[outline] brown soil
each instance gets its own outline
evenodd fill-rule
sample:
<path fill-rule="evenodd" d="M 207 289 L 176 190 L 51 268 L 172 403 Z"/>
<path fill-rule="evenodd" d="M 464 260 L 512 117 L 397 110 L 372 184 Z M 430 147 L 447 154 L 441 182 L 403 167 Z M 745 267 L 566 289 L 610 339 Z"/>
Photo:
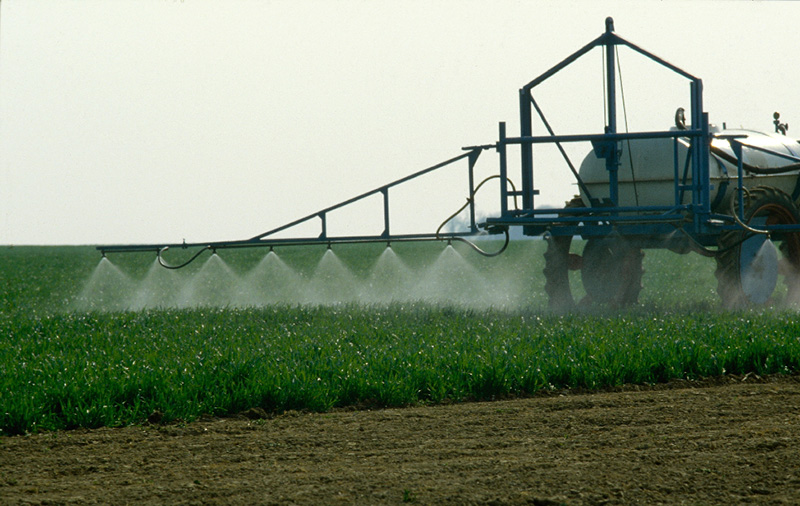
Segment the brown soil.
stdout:
<path fill-rule="evenodd" d="M 314 414 L 289 413 L 269 419 L 207 419 L 188 424 L 74 431 L 0 438 L 0 504 L 324 504 L 534 504 L 543 505 L 646 504 L 800 504 L 800 376 L 760 378 L 750 376 L 695 383 L 684 382 L 647 389 L 627 388 L 620 391 L 583 394 L 571 392 L 527 399 L 428 407 Z"/>

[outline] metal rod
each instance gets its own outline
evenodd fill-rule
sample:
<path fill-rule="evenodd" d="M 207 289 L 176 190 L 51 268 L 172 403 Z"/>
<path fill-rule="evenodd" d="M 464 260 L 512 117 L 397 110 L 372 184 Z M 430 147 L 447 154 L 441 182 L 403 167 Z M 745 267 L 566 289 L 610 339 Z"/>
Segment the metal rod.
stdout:
<path fill-rule="evenodd" d="M 407 234 L 387 237 L 379 236 L 350 236 L 319 238 L 312 237 L 279 239 L 228 241 L 209 243 L 186 243 L 164 244 L 134 245 L 119 245 L 99 246 L 95 248 L 103 254 L 109 253 L 158 252 L 165 248 L 176 249 L 190 249 L 199 248 L 216 250 L 261 247 L 313 245 L 374 243 L 385 242 L 415 242 L 436 241 L 468 237 L 477 234 L 455 233 L 446 233 L 432 234 Z"/>
<path fill-rule="evenodd" d="M 605 33 L 594 40 L 587 44 L 577 51 L 563 60 L 559 63 L 524 86 L 522 89 L 528 91 L 540 84 L 571 64 L 585 54 L 596 47 L 605 43 L 610 38 L 617 38 L 614 34 Z"/>
<path fill-rule="evenodd" d="M 521 146 L 521 166 L 522 204 L 524 208 L 532 209 L 534 206 L 533 187 L 534 183 L 533 162 L 533 144 L 526 144 Z M 532 136 L 532 128 L 531 107 L 532 97 L 529 90 L 524 88 L 519 90 L 520 110 L 520 137 Z"/>
<path fill-rule="evenodd" d="M 684 198 L 686 189 L 692 190 L 691 186 L 686 184 L 689 177 L 689 171 L 691 167 L 691 162 L 693 155 L 693 144 L 690 143 L 687 150 L 687 155 L 684 163 L 683 174 L 682 178 L 680 181 L 680 200 L 682 204 Z"/>
<path fill-rule="evenodd" d="M 711 212 L 710 182 L 709 151 L 709 116 L 707 112 L 702 112 L 702 83 L 698 81 L 700 90 L 698 98 L 700 102 L 699 106 L 701 114 L 701 129 L 704 133 L 697 139 L 699 145 L 698 162 L 702 179 L 701 190 L 702 213 L 706 216 Z"/>
<path fill-rule="evenodd" d="M 633 43 L 621 37 L 616 36 L 616 43 L 619 44 L 624 45 L 648 58 L 653 61 L 692 81 L 698 80 L 698 78 L 682 69 L 645 50 Z"/>
<path fill-rule="evenodd" d="M 389 203 L 389 199 L 388 188 L 383 188 L 382 191 L 383 196 L 384 218 L 384 230 L 382 236 L 388 237 L 390 234 Z"/>
<path fill-rule="evenodd" d="M 257 240 L 290 228 L 314 218 L 322 213 L 326 213 L 343 207 L 355 202 L 373 195 L 387 189 L 398 185 L 428 173 L 439 169 L 469 156 L 472 151 L 470 151 L 402 178 L 380 187 L 340 203 L 294 221 L 251 238 L 250 240 Z"/>
<path fill-rule="evenodd" d="M 682 202 L 682 194 L 680 189 L 679 168 L 679 157 L 678 140 L 676 137 L 673 141 L 673 171 L 674 193 L 675 205 L 680 205 Z"/>
<path fill-rule="evenodd" d="M 469 172 L 468 176 L 469 194 L 469 204 L 470 226 L 471 232 L 476 233 L 478 229 L 476 222 L 476 218 L 474 196 L 475 192 L 474 175 L 474 167 L 481 152 L 480 150 L 476 151 L 473 151 L 471 156 L 469 158 Z"/>
<path fill-rule="evenodd" d="M 585 54 L 597 46 L 602 45 L 624 45 L 655 62 L 690 80 L 697 80 L 697 77 L 674 65 L 618 35 L 614 32 L 613 19 L 607 17 L 606 24 L 606 31 L 599 37 L 587 44 L 535 79 L 523 87 L 524 90 L 530 90 L 571 64 Z"/>
<path fill-rule="evenodd" d="M 659 131 L 639 132 L 592 134 L 576 134 L 545 136 L 519 137 L 506 137 L 505 144 L 544 143 L 567 142 L 611 142 L 632 139 L 679 138 L 689 138 L 702 136 L 702 130 L 698 129 L 689 129 L 691 130 L 671 131 Z"/>
<path fill-rule="evenodd" d="M 664 222 L 681 222 L 685 219 L 685 214 L 666 214 L 662 215 L 636 216 L 620 216 L 616 215 L 596 216 L 558 216 L 559 222 L 568 223 L 609 223 L 626 222 L 641 223 Z M 537 225 L 552 225 L 554 219 L 550 218 L 542 218 L 518 217 L 517 218 L 497 219 L 487 220 L 487 223 L 512 226 Z M 590 225 L 581 225 L 586 229 Z M 796 226 L 800 229 L 800 225 Z"/>
<path fill-rule="evenodd" d="M 501 192 L 500 198 L 501 202 L 501 216 L 508 216 L 508 204 L 507 171 L 506 126 L 505 122 L 499 122 L 499 139 L 497 149 L 499 153 L 500 173 L 500 178 L 501 182 L 500 186 Z"/>
<path fill-rule="evenodd" d="M 608 40 L 605 44 L 606 60 L 607 100 L 608 105 L 607 118 L 607 123 L 605 129 L 606 134 L 617 134 L 616 115 L 616 83 L 615 79 L 616 69 L 614 45 L 612 40 Z M 619 205 L 618 169 L 619 165 L 618 156 L 617 141 L 614 141 L 613 147 L 608 154 L 606 161 L 606 168 L 609 173 L 609 189 L 610 199 L 613 205 Z M 609 23 L 607 19 L 607 33 L 613 32 L 613 22 Z"/>
<path fill-rule="evenodd" d="M 577 183 L 582 191 L 586 194 L 588 200 L 591 202 L 593 199 L 588 189 L 583 180 L 580 176 L 560 142 L 554 141 L 556 146 L 576 179 Z M 529 95 L 531 103 L 537 112 L 540 118 L 551 137 L 555 137 L 555 133 L 546 118 L 543 112 L 531 94 Z M 523 153 L 526 151 L 523 147 Z"/>
<path fill-rule="evenodd" d="M 582 207 L 555 209 L 551 208 L 545 208 L 530 210 L 522 210 L 515 213 L 524 216 L 528 216 L 540 214 L 545 215 L 568 215 L 572 214 L 581 215 L 588 216 L 611 216 L 611 210 L 617 213 L 640 212 L 660 212 L 658 211 L 673 212 L 683 210 L 687 211 L 691 209 L 691 205 L 678 205 L 676 206 L 638 206 L 616 207 Z M 487 221 L 493 220 L 491 218 Z"/>
<path fill-rule="evenodd" d="M 326 213 L 322 211 L 319 215 L 319 216 L 321 220 L 321 224 L 322 230 L 320 235 L 320 239 L 325 239 L 327 236 L 327 232 Z"/>

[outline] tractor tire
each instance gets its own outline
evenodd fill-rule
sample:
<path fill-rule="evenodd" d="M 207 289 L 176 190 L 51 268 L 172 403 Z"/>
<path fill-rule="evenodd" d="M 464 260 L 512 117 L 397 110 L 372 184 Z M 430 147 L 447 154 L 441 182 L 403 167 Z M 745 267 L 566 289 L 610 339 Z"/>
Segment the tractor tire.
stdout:
<path fill-rule="evenodd" d="M 551 311 L 560 312 L 569 312 L 576 306 L 570 288 L 569 277 L 570 263 L 575 260 L 570 258 L 570 248 L 573 236 L 549 236 L 547 240 L 547 249 L 544 255 L 545 265 L 543 272 L 545 279 L 545 291 L 548 297 L 548 307 Z M 576 208 L 583 207 L 583 203 L 579 195 L 575 197 L 565 204 L 565 208 Z"/>
<path fill-rule="evenodd" d="M 580 269 L 582 282 L 587 295 L 580 302 L 581 306 L 601 305 L 613 308 L 625 307 L 636 304 L 641 290 L 643 273 L 642 262 L 644 255 L 641 249 L 631 247 L 623 237 L 611 237 L 589 240 L 584 248 L 583 257 L 570 253 L 572 236 L 550 236 L 545 254 L 545 267 L 543 271 L 545 278 L 545 291 L 548 296 L 548 306 L 551 311 L 564 312 L 573 310 L 576 306 L 572 293 L 569 280 L 569 271 Z M 577 196 L 566 204 L 566 208 L 583 207 L 582 200 Z"/>
<path fill-rule="evenodd" d="M 743 230 L 723 231 L 718 241 L 719 248 L 716 257 L 717 266 L 715 274 L 718 281 L 718 292 L 724 308 L 731 310 L 774 303 L 771 296 L 775 286 L 772 276 L 765 276 L 762 286 L 754 286 L 748 280 L 747 271 L 755 260 L 752 253 L 753 244 L 767 243 L 766 237 Z M 777 188 L 761 186 L 748 189 L 744 199 L 744 223 L 757 228 L 761 225 L 784 225 L 800 223 L 800 211 L 789 195 Z M 800 232 L 783 233 L 778 232 L 771 234 L 771 240 L 778 245 L 779 257 L 774 279 L 781 275 L 787 286 L 786 305 L 791 306 L 800 304 Z M 733 198 L 730 207 L 730 213 L 738 213 L 738 198 Z"/>
<path fill-rule="evenodd" d="M 545 278 L 545 291 L 548 297 L 548 307 L 551 311 L 560 312 L 568 312 L 575 308 L 575 304 L 569 282 L 569 252 L 572 240 L 571 236 L 552 236 L 547 239 L 548 245 L 544 256 L 545 264 L 543 271 Z"/>
<path fill-rule="evenodd" d="M 621 236 L 589 239 L 584 249 L 581 276 L 582 282 L 587 295 L 582 304 L 597 304 L 614 308 L 626 307 L 636 304 L 642 288 L 643 267 L 642 262 L 644 255 L 641 249 L 633 247 Z"/>

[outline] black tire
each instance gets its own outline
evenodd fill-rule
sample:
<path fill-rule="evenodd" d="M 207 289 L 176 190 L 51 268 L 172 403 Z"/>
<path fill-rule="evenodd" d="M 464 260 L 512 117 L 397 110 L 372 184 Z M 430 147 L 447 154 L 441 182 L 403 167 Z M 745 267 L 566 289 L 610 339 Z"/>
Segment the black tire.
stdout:
<path fill-rule="evenodd" d="M 576 306 L 571 292 L 569 280 L 569 252 L 572 240 L 572 236 L 552 236 L 547 238 L 548 244 L 545 254 L 545 266 L 543 272 L 545 279 L 545 291 L 548 297 L 548 308 L 553 311 L 560 312 L 570 311 Z"/>
<path fill-rule="evenodd" d="M 547 239 L 548 245 L 544 256 L 545 260 L 545 265 L 543 272 L 545 279 L 545 291 L 548 297 L 548 308 L 553 311 L 564 312 L 574 309 L 575 305 L 569 282 L 570 258 L 571 236 L 549 236 Z M 585 207 L 580 197 L 577 195 L 565 204 L 565 208 L 578 208 Z"/>
<path fill-rule="evenodd" d="M 619 237 L 589 240 L 584 250 L 584 258 L 570 253 L 572 236 L 550 236 L 545 254 L 545 267 L 543 271 L 545 278 L 545 291 L 548 297 L 548 306 L 551 311 L 562 312 L 573 310 L 576 306 L 569 282 L 569 271 L 580 269 L 587 296 L 581 301 L 581 305 L 601 304 L 617 308 L 636 304 L 641 290 L 643 252 L 639 249 L 630 247 L 624 239 Z M 600 250 L 608 246 L 611 254 L 608 261 L 602 259 L 603 266 L 599 268 L 597 264 L 587 266 L 586 257 L 587 249 L 592 263 L 607 255 Z M 566 208 L 576 208 L 583 207 L 582 200 L 577 196 L 566 204 Z"/>
<path fill-rule="evenodd" d="M 586 303 L 593 303 L 618 308 L 636 304 L 642 287 L 643 268 L 642 263 L 644 254 L 641 249 L 632 247 L 623 237 L 590 238 L 584 249 L 581 276 L 583 285 L 587 295 Z"/>
<path fill-rule="evenodd" d="M 718 293 L 725 309 L 739 309 L 764 304 L 768 305 L 773 302 L 771 297 L 765 301 L 755 301 L 748 295 L 743 284 L 743 248 L 746 241 L 757 235 L 744 230 L 733 230 L 722 233 L 718 241 L 719 251 L 716 256 L 717 268 L 715 274 L 718 281 Z M 779 189 L 761 186 L 747 190 L 744 200 L 744 222 L 758 228 L 754 221 L 765 221 L 769 225 L 800 223 L 800 212 L 789 195 Z M 800 299 L 800 232 L 772 234 L 771 239 L 778 247 L 780 259 L 778 266 L 778 273 L 787 286 L 786 305 L 797 305 Z M 730 207 L 730 213 L 738 213 L 738 198 L 733 198 Z M 771 292 L 768 286 L 764 286 L 763 292 Z"/>

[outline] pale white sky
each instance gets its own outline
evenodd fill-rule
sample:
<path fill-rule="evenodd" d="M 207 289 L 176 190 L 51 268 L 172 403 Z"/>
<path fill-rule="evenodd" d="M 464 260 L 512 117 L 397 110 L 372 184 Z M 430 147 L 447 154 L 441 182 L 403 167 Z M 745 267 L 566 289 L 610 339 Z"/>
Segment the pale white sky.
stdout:
<path fill-rule="evenodd" d="M 211 241 L 248 238 L 461 153 L 461 146 L 496 142 L 499 121 L 507 121 L 510 134 L 518 133 L 517 89 L 603 32 L 605 16 L 614 16 L 617 34 L 704 79 L 705 105 L 713 122 L 771 131 L 772 111 L 780 111 L 795 138 L 800 130 L 799 2 L 705 1 L 452 1 L 40 0 L 2 0 L 0 7 L 0 244 L 92 244 Z M 603 125 L 601 59 L 598 52 L 535 96 L 559 133 L 595 132 Z M 646 64 L 628 51 L 620 54 L 630 130 L 669 128 L 675 108 L 688 105 L 688 85 Z M 466 162 L 451 174 L 391 195 L 394 232 L 432 232 L 466 197 Z M 561 204 L 575 192 L 566 167 L 546 155 L 537 161 L 536 182 L 542 204 Z M 330 233 L 381 233 L 382 203 L 375 199 L 351 213 L 331 217 Z M 497 172 L 497 154 L 485 151 L 479 164 L 481 176 Z M 496 185 L 479 198 L 485 214 L 497 206 Z"/>

